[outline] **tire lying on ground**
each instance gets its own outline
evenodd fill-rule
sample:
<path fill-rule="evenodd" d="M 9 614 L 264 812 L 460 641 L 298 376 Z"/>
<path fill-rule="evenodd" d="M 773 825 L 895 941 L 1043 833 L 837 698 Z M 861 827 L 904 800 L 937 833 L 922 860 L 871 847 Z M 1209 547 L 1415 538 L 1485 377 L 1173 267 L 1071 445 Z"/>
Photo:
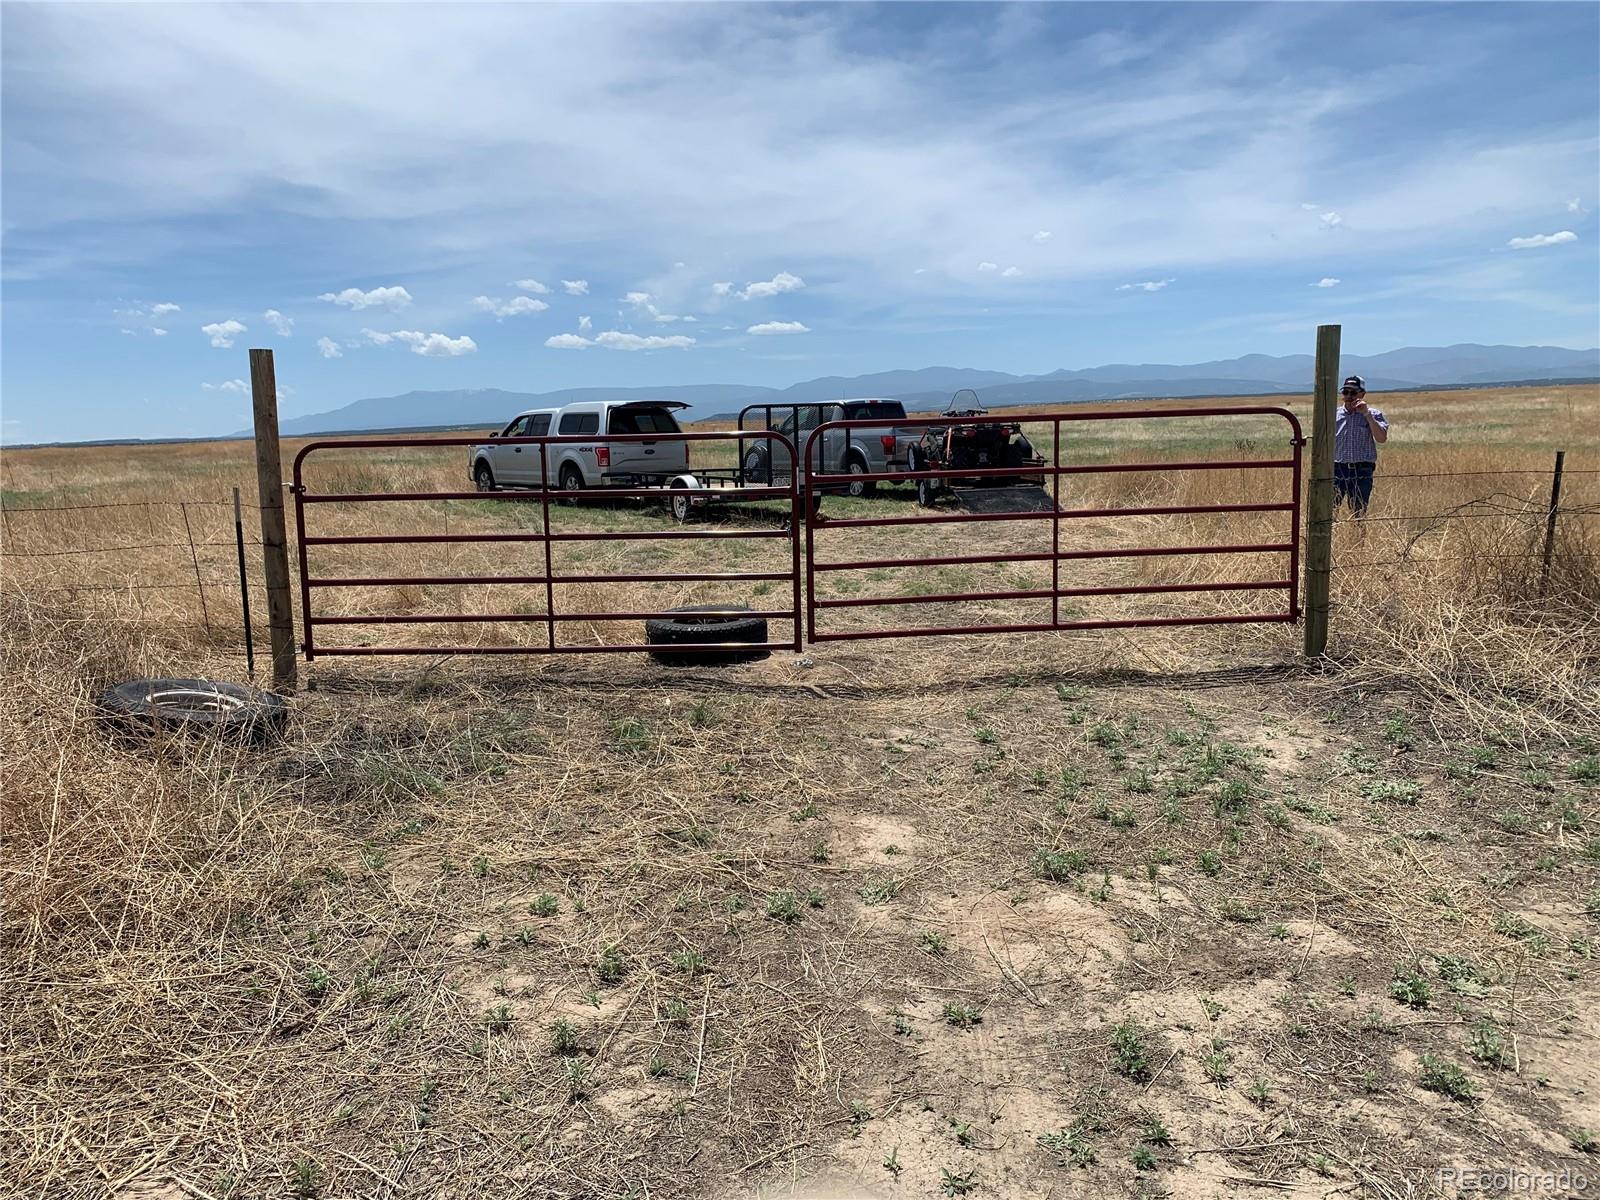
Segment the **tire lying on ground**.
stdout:
<path fill-rule="evenodd" d="M 161 678 L 130 681 L 114 686 L 97 700 L 101 719 L 120 733 L 189 732 L 236 737 L 264 737 L 281 731 L 287 721 L 289 709 L 282 697 L 243 685 L 192 678 Z"/>
<path fill-rule="evenodd" d="M 670 650 L 674 646 L 701 643 L 765 643 L 769 638 L 766 618 L 740 615 L 706 615 L 715 613 L 748 612 L 749 605 L 724 603 L 691 606 L 670 610 L 670 616 L 645 621 L 646 643 L 659 648 L 650 652 L 658 661 L 680 665 L 730 663 L 765 658 L 770 652 L 764 649 L 736 650 Z"/>

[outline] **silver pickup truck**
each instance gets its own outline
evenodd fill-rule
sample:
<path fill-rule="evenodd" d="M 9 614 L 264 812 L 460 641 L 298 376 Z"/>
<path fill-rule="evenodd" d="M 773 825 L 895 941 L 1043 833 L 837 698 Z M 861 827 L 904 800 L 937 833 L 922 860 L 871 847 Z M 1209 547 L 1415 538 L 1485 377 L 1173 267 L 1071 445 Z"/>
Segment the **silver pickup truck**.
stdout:
<path fill-rule="evenodd" d="M 820 440 L 820 455 L 813 463 L 814 472 L 856 475 L 909 469 L 913 447 L 919 443 L 920 430 L 894 425 L 908 415 L 899 400 L 864 398 L 820 403 L 755 404 L 746 406 L 739 416 L 739 430 L 774 430 L 791 439 L 801 454 L 812 431 L 828 422 L 866 420 L 882 423 L 866 427 L 825 431 Z M 788 484 L 793 466 L 787 459 L 787 452 L 779 447 L 777 463 L 772 462 L 768 443 L 750 440 L 740 449 L 744 480 L 754 484 Z M 876 489 L 876 480 L 852 480 L 845 490 L 852 497 L 868 496 Z"/>

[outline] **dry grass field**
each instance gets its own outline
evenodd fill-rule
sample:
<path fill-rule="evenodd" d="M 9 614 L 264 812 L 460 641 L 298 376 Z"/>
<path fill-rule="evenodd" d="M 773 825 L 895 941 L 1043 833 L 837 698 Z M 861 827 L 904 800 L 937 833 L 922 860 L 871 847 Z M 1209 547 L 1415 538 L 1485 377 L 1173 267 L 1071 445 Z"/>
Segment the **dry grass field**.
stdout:
<path fill-rule="evenodd" d="M 1331 655 L 1305 667 L 1295 625 L 1246 625 L 826 643 L 729 668 L 669 668 L 635 656 L 321 658 L 306 668 L 287 736 L 273 744 L 112 742 L 94 720 L 93 700 L 109 683 L 145 675 L 244 676 L 228 488 L 254 493 L 245 443 L 6 451 L 3 463 L 3 1080 L 0 1096 L 0 1192 L 32 1197 L 1186 1197 L 1458 1195 L 1452 1168 L 1600 1175 L 1600 689 L 1600 387 L 1577 386 L 1375 396 L 1394 424 L 1369 520 L 1337 522 Z M 1271 458 L 1287 449 L 1281 421 L 1232 417 L 1074 427 L 1064 462 Z M 818 529 L 819 559 L 1048 550 L 1048 522 Z M 559 570 L 782 570 L 786 540 L 671 541 L 560 542 Z M 537 503 L 488 500 L 316 506 L 317 533 L 503 531 L 540 526 Z M 1284 480 L 1251 470 L 1078 476 L 1063 497 L 1076 507 L 1275 500 Z M 1285 513 L 1063 521 L 1064 548 L 1282 540 Z M 513 573 L 539 545 L 316 547 L 318 570 L 349 575 Z M 319 594 L 319 613 L 542 613 L 542 588 L 384 585 Z M 1048 562 L 825 573 L 818 594 L 835 598 L 1050 586 Z M 328 454 L 310 486 L 334 492 L 465 487 L 464 450 Z M 1072 587 L 1283 578 L 1283 554 L 1063 563 Z M 633 610 L 716 600 L 785 608 L 787 584 L 562 584 L 558 611 Z M 323 644 L 508 645 L 543 634 L 542 624 L 321 626 Z M 1074 597 L 1084 619 L 1271 610 L 1281 592 Z M 823 627 L 1038 619 L 1041 601 L 826 610 Z M 552 510 L 557 530 L 672 531 L 659 511 L 619 503 Z M 1554 449 L 1568 450 L 1556 557 L 1547 583 L 1539 570 Z M 902 488 L 867 501 L 826 500 L 829 518 L 917 513 Z M 637 641 L 633 622 L 567 622 L 563 640 Z M 715 528 L 770 529 L 781 517 L 758 509 L 717 513 Z"/>

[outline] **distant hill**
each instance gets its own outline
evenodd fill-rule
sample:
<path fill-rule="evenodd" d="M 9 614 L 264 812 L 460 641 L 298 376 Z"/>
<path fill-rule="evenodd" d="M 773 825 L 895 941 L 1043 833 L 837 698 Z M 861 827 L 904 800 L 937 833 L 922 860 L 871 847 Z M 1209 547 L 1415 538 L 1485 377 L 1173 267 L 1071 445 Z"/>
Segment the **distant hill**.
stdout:
<path fill-rule="evenodd" d="M 1194 364 L 1116 364 L 1030 376 L 968 368 L 930 367 L 852 376 L 826 376 L 779 389 L 754 385 L 714 384 L 618 388 L 590 387 L 535 393 L 488 389 L 410 392 L 399 396 L 362 399 L 332 411 L 281 420 L 283 435 L 483 424 L 488 429 L 522 410 L 596 399 L 659 399 L 685 402 L 692 420 L 734 413 L 747 402 L 810 402 L 868 396 L 895 398 L 916 409 L 938 409 L 958 388 L 975 388 L 984 404 L 997 407 L 1130 399 L 1297 393 L 1311 389 L 1314 361 L 1311 355 L 1251 356 Z M 1340 374 L 1363 374 L 1371 391 L 1405 390 L 1531 380 L 1590 379 L 1600 377 L 1600 350 L 1463 344 L 1446 347 L 1408 347 L 1369 356 L 1344 355 Z"/>

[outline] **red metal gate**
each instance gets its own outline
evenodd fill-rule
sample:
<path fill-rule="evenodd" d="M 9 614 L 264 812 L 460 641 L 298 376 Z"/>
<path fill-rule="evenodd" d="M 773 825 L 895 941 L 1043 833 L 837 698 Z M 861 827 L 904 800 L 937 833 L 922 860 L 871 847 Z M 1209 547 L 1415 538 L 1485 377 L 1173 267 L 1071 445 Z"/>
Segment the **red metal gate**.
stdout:
<path fill-rule="evenodd" d="M 982 469 L 984 477 L 1049 476 L 1051 510 L 1033 512 L 965 512 L 907 517 L 875 516 L 826 520 L 825 529 L 1027 521 L 1051 522 L 1049 551 L 823 561 L 817 556 L 815 523 L 807 521 L 805 540 L 807 642 L 939 635 L 1259 622 L 1291 622 L 1299 619 L 1298 545 L 1303 437 L 1300 425 L 1291 411 L 1273 405 L 1114 413 L 1057 412 L 982 419 L 1050 426 L 1053 446 L 1052 460 L 1041 466 Z M 1081 422 L 1143 421 L 1228 416 L 1279 416 L 1288 424 L 1288 457 L 1175 462 L 1062 464 L 1063 428 Z M 1129 472 L 1217 471 L 1230 469 L 1264 469 L 1284 472 L 1288 488 L 1281 502 L 1062 509 L 1062 477 Z M 1062 549 L 1062 522 L 1085 518 L 1280 511 L 1288 515 L 1281 541 L 1212 545 L 1139 546 L 1115 549 Z M 1051 587 L 887 596 L 818 598 L 817 578 L 834 573 L 964 564 L 991 565 L 1049 561 L 1051 565 Z M 1192 583 L 1083 587 L 1061 587 L 1061 563 L 1081 560 L 1278 552 L 1287 555 L 1286 571 L 1271 578 Z M 1062 600 L 1077 597 L 1226 591 L 1283 592 L 1284 608 L 1268 613 L 1234 613 L 1096 620 L 1063 619 Z M 1006 600 L 1050 600 L 1050 620 L 819 631 L 818 611 Z M 812 431 L 804 450 L 804 492 L 813 496 L 850 482 L 972 477 L 973 470 L 892 471 L 850 476 L 816 471 L 816 445 L 827 429 L 871 426 L 872 421 L 831 422 Z M 896 426 L 943 428 L 975 424 L 973 416 L 897 419 Z"/>
<path fill-rule="evenodd" d="M 511 654 L 580 654 L 661 651 L 663 647 L 638 643 L 572 644 L 559 641 L 557 626 L 577 622 L 643 621 L 672 615 L 666 609 L 560 612 L 557 588 L 571 584 L 733 582 L 788 583 L 788 606 L 755 610 L 702 610 L 699 615 L 756 617 L 791 622 L 791 638 L 763 643 L 674 643 L 669 651 L 801 649 L 797 471 L 786 485 L 735 487 L 621 486 L 572 491 L 544 488 L 492 491 L 369 491 L 312 493 L 306 489 L 305 461 L 316 452 L 478 446 L 486 443 L 481 437 L 367 438 L 314 441 L 301 449 L 293 462 L 293 480 L 305 657 L 470 653 Z M 670 572 L 566 573 L 557 571 L 552 548 L 561 544 L 616 541 L 733 541 L 787 539 L 785 569 L 764 571 L 711 570 Z M 309 506 L 467 500 L 538 505 L 542 519 L 536 530 L 330 535 L 307 532 L 307 510 Z M 741 501 L 778 501 L 785 524 L 781 527 L 704 528 L 689 526 L 641 531 L 552 529 L 551 501 L 638 498 L 668 501 L 678 495 L 700 503 L 722 502 L 736 493 Z M 397 547 L 477 543 L 539 546 L 542 550 L 532 573 L 496 575 L 312 574 L 311 553 L 318 546 L 380 545 Z M 317 612 L 312 597 L 336 589 L 410 585 L 523 586 L 542 590 L 543 612 L 332 614 Z M 338 626 L 496 624 L 502 623 L 543 625 L 543 644 L 491 645 L 319 645 L 317 631 Z M 735 442 L 757 438 L 775 443 L 774 451 L 794 460 L 794 445 L 780 434 L 765 431 L 611 435 L 597 434 L 496 439 L 495 446 L 538 447 L 542 479 L 547 479 L 550 448 L 568 444 L 651 442 Z"/>

